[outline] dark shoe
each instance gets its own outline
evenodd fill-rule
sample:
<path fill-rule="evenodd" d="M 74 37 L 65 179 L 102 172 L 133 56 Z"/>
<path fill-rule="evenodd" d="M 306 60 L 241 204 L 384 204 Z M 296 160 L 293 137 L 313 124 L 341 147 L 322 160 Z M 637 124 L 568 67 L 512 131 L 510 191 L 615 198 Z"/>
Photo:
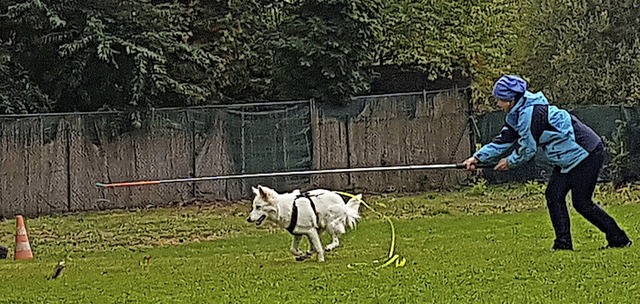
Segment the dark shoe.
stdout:
<path fill-rule="evenodd" d="M 554 244 L 552 247 L 552 251 L 567 250 L 572 251 L 573 249 L 572 243 L 570 240 L 564 241 L 563 241 L 556 239 L 555 241 L 554 239 Z"/>
<path fill-rule="evenodd" d="M 570 246 L 555 245 L 552 247 L 552 251 L 560 251 L 562 250 L 571 251 L 574 249 Z"/>
<path fill-rule="evenodd" d="M 615 248 L 624 248 L 629 247 L 632 245 L 632 241 L 630 240 L 629 240 L 625 243 L 613 244 L 611 243 L 606 246 L 600 247 L 599 249 L 601 250 Z"/>

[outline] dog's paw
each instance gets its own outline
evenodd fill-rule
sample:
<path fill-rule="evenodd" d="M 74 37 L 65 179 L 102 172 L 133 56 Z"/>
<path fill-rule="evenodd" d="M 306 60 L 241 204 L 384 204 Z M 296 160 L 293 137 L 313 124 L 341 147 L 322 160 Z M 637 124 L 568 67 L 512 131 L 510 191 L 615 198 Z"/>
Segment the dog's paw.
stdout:
<path fill-rule="evenodd" d="M 304 256 L 306 254 L 302 251 L 298 250 L 292 250 L 292 254 L 296 257 Z"/>
<path fill-rule="evenodd" d="M 328 252 L 333 250 L 337 248 L 339 246 L 335 244 L 330 244 L 328 245 L 324 248 L 325 252 Z"/>
<path fill-rule="evenodd" d="M 304 261 L 310 258 L 310 256 L 305 254 L 304 255 L 296 256 L 295 259 L 297 261 Z"/>

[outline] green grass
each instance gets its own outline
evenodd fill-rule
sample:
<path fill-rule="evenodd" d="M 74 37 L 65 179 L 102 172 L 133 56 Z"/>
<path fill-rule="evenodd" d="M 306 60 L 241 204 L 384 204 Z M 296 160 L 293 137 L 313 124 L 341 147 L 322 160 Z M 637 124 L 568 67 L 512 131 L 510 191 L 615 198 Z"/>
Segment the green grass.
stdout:
<path fill-rule="evenodd" d="M 432 303 L 540 303 L 557 303 L 563 301 L 574 303 L 637 303 L 640 299 L 637 273 L 640 266 L 640 243 L 626 249 L 597 251 L 605 243 L 604 236 L 572 210 L 572 226 L 576 250 L 572 252 L 551 252 L 553 232 L 545 209 L 541 185 L 531 184 L 518 187 L 486 187 L 482 185 L 460 192 L 423 194 L 403 198 L 379 197 L 366 200 L 375 208 L 392 217 L 398 237 L 396 252 L 408 260 L 404 267 L 386 267 L 375 271 L 373 261 L 386 259 L 390 239 L 389 224 L 364 209 L 364 219 L 356 229 L 343 237 L 341 247 L 327 254 L 327 263 L 318 263 L 315 259 L 296 263 L 288 251 L 291 238 L 285 231 L 267 227 L 258 229 L 244 221 L 249 206 L 240 204 L 229 206 L 200 206 L 134 211 L 120 211 L 56 216 L 26 219 L 35 259 L 30 261 L 0 260 L 0 303 Z M 640 235 L 640 191 L 630 188 L 619 192 L 599 191 L 598 197 L 625 230 L 635 239 Z M 13 245 L 15 220 L 0 222 L 0 243 Z M 67 267 L 59 279 L 47 280 L 59 260 L 65 260 Z M 367 263 L 349 268 L 352 263 Z"/>

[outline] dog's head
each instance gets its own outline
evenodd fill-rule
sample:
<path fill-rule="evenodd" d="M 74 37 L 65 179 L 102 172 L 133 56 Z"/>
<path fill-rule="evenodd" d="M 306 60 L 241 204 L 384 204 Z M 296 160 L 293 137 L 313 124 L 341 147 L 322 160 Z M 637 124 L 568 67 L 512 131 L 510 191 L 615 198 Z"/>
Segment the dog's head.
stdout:
<path fill-rule="evenodd" d="M 255 222 L 257 226 L 261 225 L 265 220 L 271 217 L 275 219 L 277 212 L 276 203 L 279 194 L 274 190 L 264 186 L 258 185 L 258 188 L 252 187 L 255 196 L 253 200 L 253 207 L 247 219 L 249 223 Z"/>

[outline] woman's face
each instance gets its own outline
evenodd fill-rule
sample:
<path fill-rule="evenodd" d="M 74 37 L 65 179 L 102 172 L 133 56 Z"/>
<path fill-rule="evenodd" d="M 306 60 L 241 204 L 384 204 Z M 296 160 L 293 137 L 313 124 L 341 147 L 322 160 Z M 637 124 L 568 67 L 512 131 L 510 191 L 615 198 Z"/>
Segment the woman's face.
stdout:
<path fill-rule="evenodd" d="M 513 101 L 507 101 L 498 99 L 497 104 L 499 108 L 500 108 L 505 112 L 509 112 L 509 110 L 513 107 L 514 103 Z"/>

